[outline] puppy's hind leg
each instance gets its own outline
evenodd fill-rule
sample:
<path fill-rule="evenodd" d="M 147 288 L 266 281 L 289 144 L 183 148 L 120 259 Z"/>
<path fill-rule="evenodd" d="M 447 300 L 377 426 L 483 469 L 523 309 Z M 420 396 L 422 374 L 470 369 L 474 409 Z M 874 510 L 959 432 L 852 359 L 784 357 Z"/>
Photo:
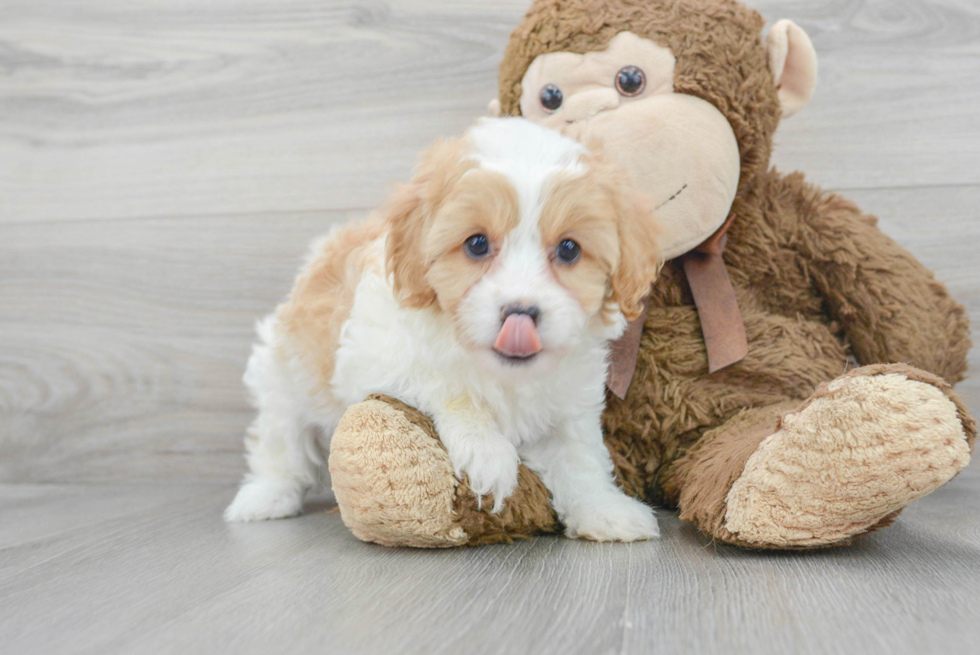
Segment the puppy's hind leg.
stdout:
<path fill-rule="evenodd" d="M 291 517 L 300 514 L 302 510 L 303 499 L 308 490 L 318 482 L 315 463 L 310 461 L 306 453 L 296 452 L 303 449 L 303 443 L 313 437 L 304 433 L 314 428 L 298 426 L 294 420 L 283 417 L 260 415 L 250 427 L 246 437 L 247 460 L 249 469 L 235 498 L 225 511 L 224 516 L 227 521 L 253 521 Z"/>
<path fill-rule="evenodd" d="M 260 412 L 248 430 L 245 441 L 249 469 L 235 498 L 225 511 L 224 518 L 228 521 L 253 521 L 290 517 L 301 513 L 304 496 L 309 489 L 318 483 L 324 460 L 317 444 L 320 427 L 306 420 L 301 407 L 297 405 L 300 397 L 284 364 L 277 359 L 272 348 L 268 345 L 271 328 L 268 322 L 260 326 L 260 333 L 265 343 L 255 346 L 244 379 Z"/>

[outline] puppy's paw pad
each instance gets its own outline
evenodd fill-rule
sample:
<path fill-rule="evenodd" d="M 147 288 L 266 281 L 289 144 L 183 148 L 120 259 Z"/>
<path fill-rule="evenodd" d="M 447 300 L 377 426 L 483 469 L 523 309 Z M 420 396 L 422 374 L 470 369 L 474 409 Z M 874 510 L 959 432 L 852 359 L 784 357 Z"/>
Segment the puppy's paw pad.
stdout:
<path fill-rule="evenodd" d="M 611 497 L 571 511 L 565 521 L 567 528 L 566 535 L 571 538 L 583 538 L 596 541 L 610 541 L 629 542 L 652 539 L 660 536 L 659 529 L 653 510 L 644 504 L 625 495 Z"/>
<path fill-rule="evenodd" d="M 225 520 L 231 522 L 245 522 L 284 518 L 298 515 L 302 510 L 303 488 L 295 483 L 284 482 L 252 481 L 244 484 L 239 490 L 234 500 L 226 509 L 224 513 Z"/>

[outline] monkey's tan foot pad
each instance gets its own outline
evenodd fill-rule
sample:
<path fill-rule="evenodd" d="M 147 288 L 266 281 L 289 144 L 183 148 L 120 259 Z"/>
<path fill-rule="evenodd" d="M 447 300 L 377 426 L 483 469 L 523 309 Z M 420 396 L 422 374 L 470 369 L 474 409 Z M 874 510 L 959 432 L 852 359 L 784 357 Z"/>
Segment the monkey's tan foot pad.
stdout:
<path fill-rule="evenodd" d="M 455 477 L 450 459 L 430 419 L 417 410 L 386 396 L 373 396 L 364 402 L 349 407 L 339 423 L 331 442 L 329 465 L 333 490 L 345 525 L 361 540 L 396 547 L 442 548 L 505 542 L 543 532 L 556 532 L 560 527 L 550 506 L 548 493 L 536 475 L 522 465 L 519 472 L 519 485 L 500 514 L 491 514 L 492 498 L 486 497 L 479 505 L 466 480 Z"/>
<path fill-rule="evenodd" d="M 976 434 L 976 423 L 944 380 L 905 365 L 877 365 L 857 369 L 821 387 L 802 407 L 782 417 L 776 432 L 765 439 L 749 459 L 726 497 L 725 527 L 742 544 L 774 548 L 808 548 L 849 542 L 850 538 L 890 523 L 902 508 L 947 483 L 968 464 Z"/>

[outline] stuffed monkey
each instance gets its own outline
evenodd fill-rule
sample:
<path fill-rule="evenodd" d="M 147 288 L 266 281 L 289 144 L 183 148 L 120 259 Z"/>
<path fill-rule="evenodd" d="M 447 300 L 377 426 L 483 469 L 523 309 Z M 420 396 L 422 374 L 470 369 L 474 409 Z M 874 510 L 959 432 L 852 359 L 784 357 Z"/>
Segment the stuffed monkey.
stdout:
<path fill-rule="evenodd" d="M 607 155 L 621 162 L 641 190 L 655 197 L 668 263 L 652 289 L 646 316 L 617 347 L 603 423 L 620 484 L 628 493 L 651 503 L 675 508 L 712 540 L 753 548 L 796 549 L 838 545 L 890 523 L 904 506 L 944 485 L 969 463 L 977 425 L 949 387 L 964 376 L 970 332 L 964 310 L 917 260 L 877 229 L 875 220 L 846 199 L 807 184 L 801 173 L 781 174 L 768 166 L 777 124 L 807 104 L 816 86 L 816 55 L 804 30 L 781 20 L 762 38 L 764 20 L 736 0 L 537 0 L 512 35 L 500 69 L 500 95 L 491 112 L 518 116 L 602 143 Z M 344 521 L 362 539 L 389 545 L 446 546 L 496 542 L 562 528 L 537 475 L 522 466 L 519 487 L 500 514 L 492 514 L 455 475 L 429 419 L 394 399 L 376 397 L 350 408 L 334 435 L 330 458 L 332 482 Z"/>

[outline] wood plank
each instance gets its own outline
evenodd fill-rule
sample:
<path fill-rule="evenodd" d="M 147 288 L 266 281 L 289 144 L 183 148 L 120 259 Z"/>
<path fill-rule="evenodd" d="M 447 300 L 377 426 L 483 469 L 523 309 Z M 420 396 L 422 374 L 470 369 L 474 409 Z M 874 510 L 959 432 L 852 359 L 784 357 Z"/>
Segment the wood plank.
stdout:
<path fill-rule="evenodd" d="M 199 9 L 164 2 L 106 3 L 60 11 L 60 4 L 49 0 L 6 6 L 0 38 L 9 43 L 7 59 L 17 72 L 0 91 L 0 222 L 281 211 L 374 206 L 391 180 L 405 178 L 418 152 L 438 135 L 459 131 L 483 112 L 493 93 L 493 72 L 506 35 L 521 12 L 502 15 L 488 3 L 480 13 L 456 14 L 450 2 L 416 11 L 411 3 L 275 1 L 213 2 Z"/>
<path fill-rule="evenodd" d="M 362 218 L 366 211 L 204 217 L 0 226 L 0 321 L 12 327 L 69 325 L 117 328 L 130 334 L 158 339 L 239 337 L 253 334 L 253 322 L 285 298 L 313 240 L 337 224 Z"/>
<path fill-rule="evenodd" d="M 94 542 L 98 542 L 98 527 L 123 519 L 128 520 L 162 506 L 194 496 L 211 489 L 214 485 L 151 485 L 144 482 L 139 485 L 114 485 L 103 483 L 87 486 L 56 484 L 0 484 L 0 580 L 13 573 L 22 574 L 31 567 L 44 564 L 63 554 L 76 533 L 81 530 L 92 536 Z M 227 494 L 226 487 L 221 487 L 218 493 Z"/>
<path fill-rule="evenodd" d="M 774 161 L 782 170 L 803 170 L 811 180 L 825 187 L 844 190 L 873 187 L 939 186 L 977 183 L 973 172 L 958 171 L 962 165 L 977 170 L 980 128 L 971 117 L 980 103 L 980 39 L 980 5 L 970 0 L 828 0 L 821 2 L 771 0 L 748 3 L 759 8 L 768 19 L 792 18 L 808 31 L 817 50 L 820 68 L 818 89 L 811 105 L 782 125 L 777 135 Z"/>
<path fill-rule="evenodd" d="M 388 2 L 218 1 L 194 6 L 147 0 L 85 4 L 64 12 L 58 0 L 5 2 L 0 65 L 11 71 L 0 91 L 0 223 L 362 208 L 375 206 L 391 181 L 405 179 L 418 152 L 436 137 L 461 130 L 483 111 L 496 92 L 496 69 L 509 32 L 518 22 L 525 3 Z M 974 3 L 903 0 L 889 3 L 833 0 L 781 3 L 770 1 L 757 4 L 770 19 L 789 15 L 811 31 L 822 59 L 822 81 L 814 104 L 780 130 L 776 162 L 785 168 L 801 168 L 825 186 L 838 189 L 980 183 L 980 127 L 974 117 L 980 91 L 974 81 L 980 74 L 980 7 Z"/>
<path fill-rule="evenodd" d="M 242 435 L 252 416 L 240 378 L 254 337 L 254 322 L 274 308 L 287 292 L 311 239 L 351 214 L 259 216 L 0 226 L 0 391 L 0 481 L 44 481 L 235 480 L 244 472 Z"/>
<path fill-rule="evenodd" d="M 537 652 L 698 653 L 967 652 L 980 636 L 980 610 L 974 600 L 980 581 L 980 509 L 974 501 L 980 491 L 980 468 L 973 467 L 944 489 L 913 505 L 894 526 L 845 549 L 804 553 L 760 553 L 706 545 L 691 527 L 662 512 L 663 539 L 634 545 L 586 543 L 551 537 L 505 546 L 445 551 L 394 550 L 359 543 L 322 502 L 300 519 L 245 525 L 223 525 L 219 515 L 233 489 L 196 487 L 195 495 L 177 499 L 158 486 L 132 492 L 146 495 L 147 510 L 101 521 L 0 550 L 0 558 L 22 569 L 6 575 L 0 588 L 0 629 L 8 653 L 124 652 L 245 653 L 292 652 L 370 653 Z M 33 509 L 49 522 L 69 511 L 54 494 Z M 77 494 L 103 493 L 82 485 Z M 51 555 L 38 562 L 39 550 Z"/>
<path fill-rule="evenodd" d="M 5 347 L 0 352 L 0 435 L 0 480 L 24 482 L 91 481 L 234 480 L 244 471 L 242 437 L 252 416 L 240 381 L 250 341 L 243 337 L 225 346 L 222 341 L 171 340 L 161 343 L 105 329 L 41 329 L 29 334 L 0 330 Z"/>

